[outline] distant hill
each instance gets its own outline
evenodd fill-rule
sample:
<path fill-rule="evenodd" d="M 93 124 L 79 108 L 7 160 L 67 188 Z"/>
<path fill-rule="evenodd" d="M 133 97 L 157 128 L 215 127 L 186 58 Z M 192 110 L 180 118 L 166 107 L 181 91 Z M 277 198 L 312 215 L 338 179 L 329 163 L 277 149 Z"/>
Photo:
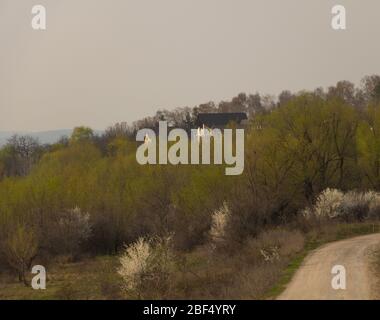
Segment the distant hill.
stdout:
<path fill-rule="evenodd" d="M 54 130 L 48 131 L 34 132 L 12 131 L 14 132 L 8 131 L 0 131 L 0 146 L 4 145 L 10 137 L 11 137 L 16 134 L 19 135 L 26 135 L 31 136 L 38 139 L 40 143 L 45 144 L 49 144 L 57 142 L 62 136 L 66 136 L 68 137 L 71 135 L 72 131 L 71 129 L 64 129 L 62 130 Z"/>

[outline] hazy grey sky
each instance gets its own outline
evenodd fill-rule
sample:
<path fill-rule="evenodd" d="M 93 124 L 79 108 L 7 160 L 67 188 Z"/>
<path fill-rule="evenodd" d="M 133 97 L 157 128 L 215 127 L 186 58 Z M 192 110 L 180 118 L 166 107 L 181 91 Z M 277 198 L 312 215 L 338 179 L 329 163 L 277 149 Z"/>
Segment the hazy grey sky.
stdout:
<path fill-rule="evenodd" d="M 217 101 L 228 99 L 241 92 L 279 93 L 282 89 L 299 90 L 331 85 L 339 80 L 346 79 L 358 83 L 363 75 L 380 73 L 380 40 L 379 0 L 137 0 L 0 0 L 0 130 L 39 130 L 71 128 L 77 125 L 87 125 L 99 129 L 120 121 L 132 121 L 154 113 L 159 108 L 171 108 L 196 105 L 211 100 Z M 337 3 L 346 6 L 348 31 L 334 31 L 331 27 L 331 7 Z M 31 8 L 38 3 L 47 8 L 47 31 L 34 31 L 31 27 Z"/>

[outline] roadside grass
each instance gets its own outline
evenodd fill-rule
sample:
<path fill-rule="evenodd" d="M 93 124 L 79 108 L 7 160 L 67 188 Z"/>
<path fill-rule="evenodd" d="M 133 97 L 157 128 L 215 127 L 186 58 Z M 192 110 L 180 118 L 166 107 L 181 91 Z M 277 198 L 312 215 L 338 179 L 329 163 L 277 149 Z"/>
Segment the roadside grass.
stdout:
<path fill-rule="evenodd" d="M 307 255 L 313 250 L 319 247 L 322 244 L 317 242 L 312 241 L 306 242 L 305 248 L 292 259 L 283 272 L 277 284 L 272 287 L 265 295 L 264 293 L 263 299 L 271 300 L 276 298 L 278 296 L 285 290 L 287 285 L 291 280 L 296 272 L 302 264 Z"/>
<path fill-rule="evenodd" d="M 302 264 L 307 255 L 322 245 L 336 241 L 347 239 L 351 237 L 376 233 L 380 232 L 380 223 L 378 222 L 366 223 L 338 224 L 323 227 L 316 233 L 307 234 L 306 243 L 304 249 L 293 257 L 283 272 L 279 280 L 263 297 L 263 299 L 274 299 L 280 295 L 286 288 L 286 287 Z M 380 273 L 380 251 L 379 249 L 378 265 L 379 275 Z"/>

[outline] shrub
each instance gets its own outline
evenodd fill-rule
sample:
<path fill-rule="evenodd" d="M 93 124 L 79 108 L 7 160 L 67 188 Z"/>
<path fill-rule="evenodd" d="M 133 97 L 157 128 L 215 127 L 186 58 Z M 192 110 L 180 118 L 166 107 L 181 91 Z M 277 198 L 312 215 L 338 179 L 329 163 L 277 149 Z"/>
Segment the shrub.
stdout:
<path fill-rule="evenodd" d="M 368 218 L 376 218 L 380 216 L 380 194 L 373 191 L 362 192 L 356 191 L 351 191 L 344 193 L 335 189 L 325 189 L 318 197 L 314 206 L 306 208 L 302 211 L 303 217 L 310 222 L 314 218 L 326 218 L 333 219 L 337 218 L 347 222 L 358 221 L 362 221 Z"/>
<path fill-rule="evenodd" d="M 341 212 L 340 213 L 340 209 L 343 199 L 344 195 L 340 190 L 328 188 L 322 192 L 318 197 L 315 204 L 314 208 L 314 212 L 317 217 L 323 218 L 327 217 L 328 218 L 334 218 L 339 216 Z"/>
<path fill-rule="evenodd" d="M 23 226 L 18 226 L 14 232 L 10 235 L 2 246 L 7 263 L 17 272 L 19 277 L 19 281 L 25 283 L 23 284 L 28 285 L 26 278 L 26 273 L 31 267 L 33 261 L 37 254 L 38 248 L 38 240 L 36 235 L 33 230 L 28 230 Z"/>
<path fill-rule="evenodd" d="M 125 247 L 125 251 L 120 258 L 120 262 L 121 266 L 118 270 L 119 275 L 120 274 L 124 281 L 123 287 L 127 292 L 134 290 L 138 291 L 142 286 L 145 277 L 148 272 L 149 266 L 149 262 L 148 260 L 151 255 L 151 246 L 149 241 L 143 238 L 139 238 L 135 243 Z"/>
<path fill-rule="evenodd" d="M 152 297 L 161 298 L 165 296 L 169 288 L 169 279 L 173 266 L 174 256 L 171 249 L 171 237 L 157 237 L 153 239 L 147 239 L 141 238 L 134 243 L 125 247 L 125 252 L 121 255 L 120 260 L 121 267 L 117 270 L 123 280 L 123 288 L 126 293 L 133 297 L 144 298 Z"/>
<path fill-rule="evenodd" d="M 48 239 L 50 248 L 52 249 L 54 253 L 64 254 L 68 254 L 74 257 L 82 250 L 81 246 L 90 238 L 92 231 L 90 221 L 90 216 L 87 212 L 82 212 L 78 206 L 73 209 L 67 210 L 60 214 L 56 220 L 52 224 L 48 231 Z"/>
<path fill-rule="evenodd" d="M 374 192 L 369 192 L 365 193 L 361 192 L 351 191 L 344 194 L 344 195 L 340 210 L 342 218 L 346 221 L 357 221 L 355 220 L 361 221 L 368 217 L 369 209 L 371 203 L 375 194 Z"/>
<path fill-rule="evenodd" d="M 149 283 L 148 290 L 154 289 L 153 290 L 151 297 L 155 298 L 165 298 L 169 293 L 170 289 L 170 276 L 174 273 L 175 269 L 175 257 L 174 253 L 172 249 L 172 239 L 171 235 L 166 237 L 156 237 L 153 241 L 153 249 L 151 259 L 151 271 L 149 275 Z"/>
<path fill-rule="evenodd" d="M 209 233 L 212 241 L 215 244 L 219 243 L 224 241 L 226 236 L 226 230 L 231 214 L 230 210 L 226 202 L 224 202 L 222 207 L 214 212 L 212 215 L 212 219 L 211 228 Z"/>
<path fill-rule="evenodd" d="M 369 205 L 369 211 L 368 216 L 371 218 L 376 218 L 376 219 L 380 218 L 380 194 L 376 192 L 370 191 L 372 193 L 372 197 L 371 201 Z"/>

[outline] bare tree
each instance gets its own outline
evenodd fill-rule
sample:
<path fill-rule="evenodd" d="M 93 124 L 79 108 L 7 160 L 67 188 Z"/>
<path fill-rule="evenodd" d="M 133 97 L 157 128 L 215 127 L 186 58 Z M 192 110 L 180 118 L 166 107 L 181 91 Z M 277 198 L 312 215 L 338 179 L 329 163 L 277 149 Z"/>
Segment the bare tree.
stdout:
<path fill-rule="evenodd" d="M 33 165 L 37 162 L 40 157 L 42 153 L 42 147 L 39 143 L 37 139 L 29 136 L 23 136 L 13 135 L 8 141 L 5 147 L 6 151 L 6 157 L 8 158 L 9 162 L 8 161 L 7 175 L 16 175 L 23 176 L 27 175 L 30 171 Z"/>

